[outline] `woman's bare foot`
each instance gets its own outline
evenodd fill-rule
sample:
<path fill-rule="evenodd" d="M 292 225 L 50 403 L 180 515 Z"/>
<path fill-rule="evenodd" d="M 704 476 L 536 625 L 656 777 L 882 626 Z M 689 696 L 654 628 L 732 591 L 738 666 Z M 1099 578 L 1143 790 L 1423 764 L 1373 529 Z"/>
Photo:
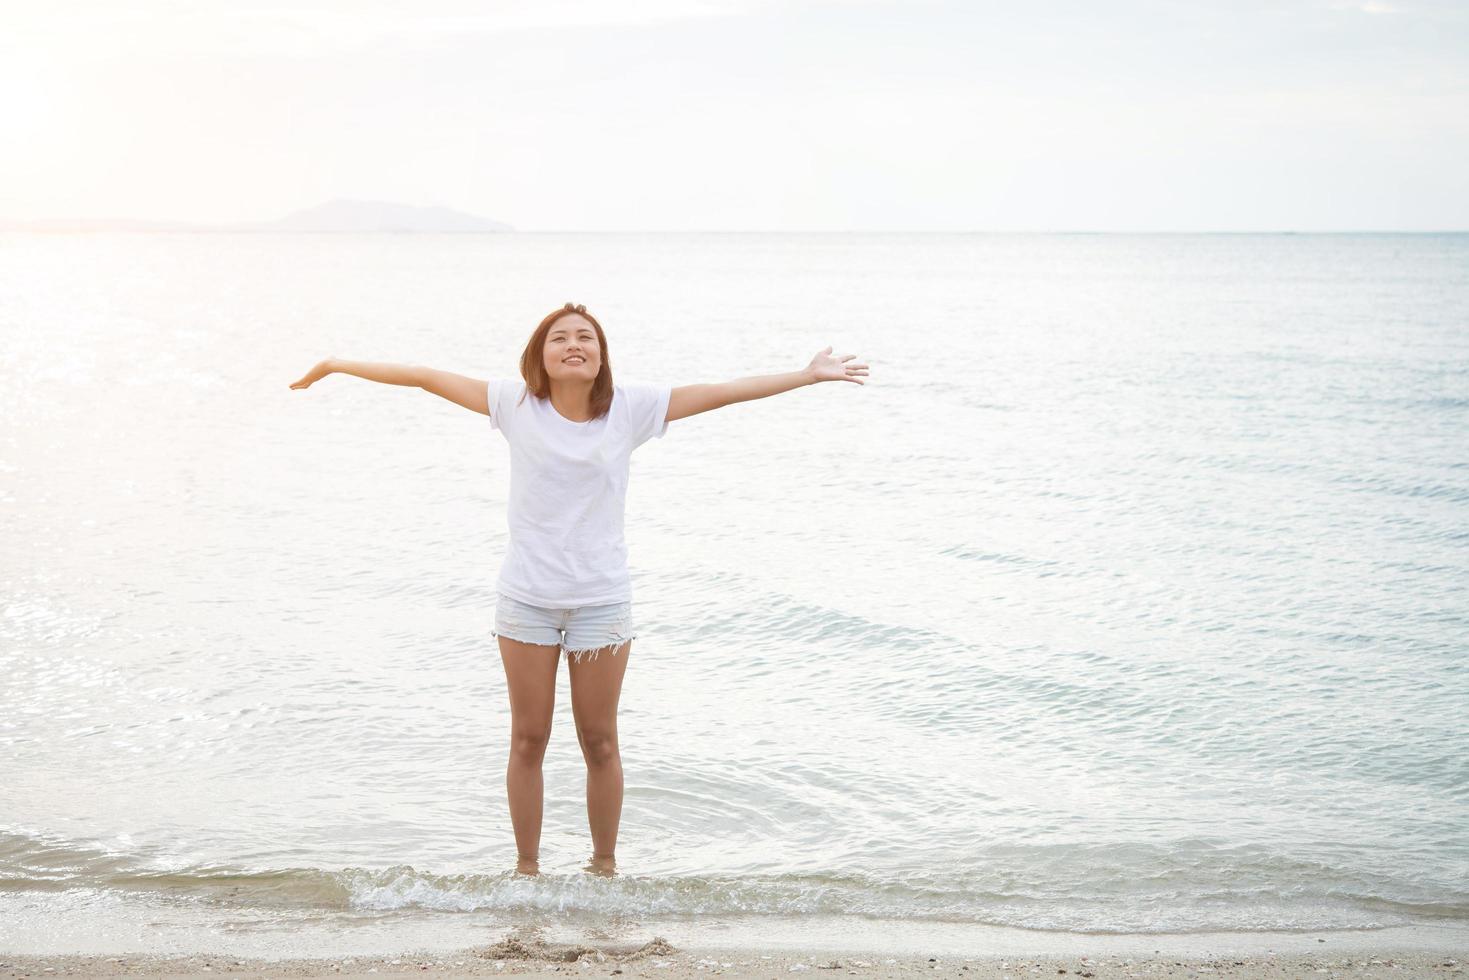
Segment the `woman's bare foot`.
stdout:
<path fill-rule="evenodd" d="M 596 874 L 610 877 L 615 875 L 615 855 L 604 855 L 594 854 L 583 870 Z"/>
<path fill-rule="evenodd" d="M 538 862 L 538 858 L 530 858 L 523 856 L 518 856 L 516 873 L 531 876 L 535 876 L 539 875 Z"/>

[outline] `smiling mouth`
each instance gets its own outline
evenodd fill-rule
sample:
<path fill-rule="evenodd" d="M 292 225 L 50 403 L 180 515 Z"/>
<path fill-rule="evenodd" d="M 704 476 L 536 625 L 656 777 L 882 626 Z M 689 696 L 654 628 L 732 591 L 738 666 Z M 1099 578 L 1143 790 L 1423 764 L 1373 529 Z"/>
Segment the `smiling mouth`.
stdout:
<path fill-rule="evenodd" d="M 572 357 L 566 359 L 563 363 L 585 363 L 585 359 L 578 357 Z"/>

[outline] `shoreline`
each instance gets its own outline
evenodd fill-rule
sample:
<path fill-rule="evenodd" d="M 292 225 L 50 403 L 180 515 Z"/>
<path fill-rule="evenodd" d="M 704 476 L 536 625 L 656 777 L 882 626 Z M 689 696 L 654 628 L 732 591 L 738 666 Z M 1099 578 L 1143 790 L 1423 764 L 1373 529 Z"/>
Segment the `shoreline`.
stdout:
<path fill-rule="evenodd" d="M 629 980 L 690 980 L 715 975 L 736 980 L 777 980 L 797 974 L 833 977 L 894 977 L 921 974 L 977 980 L 1021 980 L 1028 977 L 1099 979 L 1148 977 L 1231 977 L 1246 980 L 1293 977 L 1372 978 L 1464 977 L 1469 956 L 1408 950 L 1343 952 L 1127 956 L 1095 954 L 1007 956 L 983 954 L 967 957 L 888 957 L 833 952 L 763 953 L 757 950 L 681 949 L 654 939 L 645 950 L 621 954 L 589 947 L 557 959 L 549 950 L 507 951 L 505 944 L 434 955 L 416 954 L 338 959 L 242 960 L 207 955 L 119 957 L 85 956 L 0 957 L 0 977 L 28 980 L 55 977 L 171 977 L 201 980 L 283 980 L 287 978 L 354 978 L 358 980 L 395 980 L 422 976 L 479 977 L 510 974 L 542 980 L 565 980 L 567 976 L 614 977 Z"/>
<path fill-rule="evenodd" d="M 758 940 L 746 931 L 723 945 L 707 936 L 683 938 L 690 930 L 676 926 L 638 942 L 609 942 L 604 939 L 548 941 L 542 929 L 514 929 L 499 941 L 448 950 L 406 949 L 397 954 L 263 958 L 214 953 L 0 954 L 0 978 L 164 976 L 203 980 L 281 980 L 285 978 L 322 977 L 384 980 L 427 975 L 475 978 L 499 974 L 563 980 L 567 975 L 678 980 L 717 975 L 737 980 L 772 980 L 800 973 L 831 977 L 891 977 L 927 973 L 973 980 L 1021 980 L 1032 977 L 1078 978 L 1195 977 L 1278 978 L 1291 977 L 1464 977 L 1469 969 L 1469 944 L 1464 927 L 1402 927 L 1378 930 L 1316 931 L 1295 933 L 1081 934 L 1029 933 L 1029 948 L 1014 944 L 1019 935 L 997 945 L 995 935 L 975 932 L 968 948 L 922 949 L 921 930 L 865 929 L 866 941 L 789 946 L 778 937 Z"/>

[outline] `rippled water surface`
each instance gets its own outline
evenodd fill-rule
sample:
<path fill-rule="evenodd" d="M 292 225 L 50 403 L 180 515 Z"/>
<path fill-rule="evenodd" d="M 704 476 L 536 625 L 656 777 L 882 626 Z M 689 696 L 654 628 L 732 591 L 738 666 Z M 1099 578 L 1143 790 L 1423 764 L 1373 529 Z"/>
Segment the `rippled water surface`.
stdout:
<path fill-rule="evenodd" d="M 508 922 L 616 929 L 630 923 L 808 915 L 963 922 L 1102 932 L 1359 927 L 1469 919 L 1469 236 L 531 235 L 0 235 L 0 949 L 131 948 L 206 928 L 216 939 L 302 929 L 493 932 Z M 627 517 L 637 628 L 618 718 L 626 787 L 615 879 L 590 876 L 583 774 L 563 668 L 547 760 L 541 879 L 518 878 L 504 789 L 510 707 L 491 622 L 504 539 L 509 450 L 484 417 L 422 392 L 335 375 L 302 392 L 287 386 L 324 355 L 433 365 L 478 377 L 510 376 L 538 318 L 566 300 L 584 303 L 604 324 L 618 378 L 683 384 L 799 369 L 827 343 L 871 363 L 869 384 L 824 384 L 678 421 L 635 454 Z"/>

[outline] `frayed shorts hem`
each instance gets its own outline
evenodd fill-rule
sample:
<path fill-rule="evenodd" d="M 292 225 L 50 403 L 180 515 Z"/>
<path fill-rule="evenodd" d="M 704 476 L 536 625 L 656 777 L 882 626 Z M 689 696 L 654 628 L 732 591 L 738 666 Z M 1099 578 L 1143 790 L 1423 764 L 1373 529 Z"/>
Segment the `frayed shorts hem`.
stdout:
<path fill-rule="evenodd" d="M 611 655 L 616 655 L 621 647 L 637 637 L 636 631 L 605 645 L 586 648 L 569 648 L 559 641 L 553 640 L 548 642 L 543 638 L 530 638 L 514 635 L 508 631 L 492 630 L 490 635 L 495 638 L 500 636 L 520 642 L 537 645 L 557 646 L 562 657 L 568 663 L 580 663 L 584 660 L 594 660 L 601 652 L 606 651 Z"/>

